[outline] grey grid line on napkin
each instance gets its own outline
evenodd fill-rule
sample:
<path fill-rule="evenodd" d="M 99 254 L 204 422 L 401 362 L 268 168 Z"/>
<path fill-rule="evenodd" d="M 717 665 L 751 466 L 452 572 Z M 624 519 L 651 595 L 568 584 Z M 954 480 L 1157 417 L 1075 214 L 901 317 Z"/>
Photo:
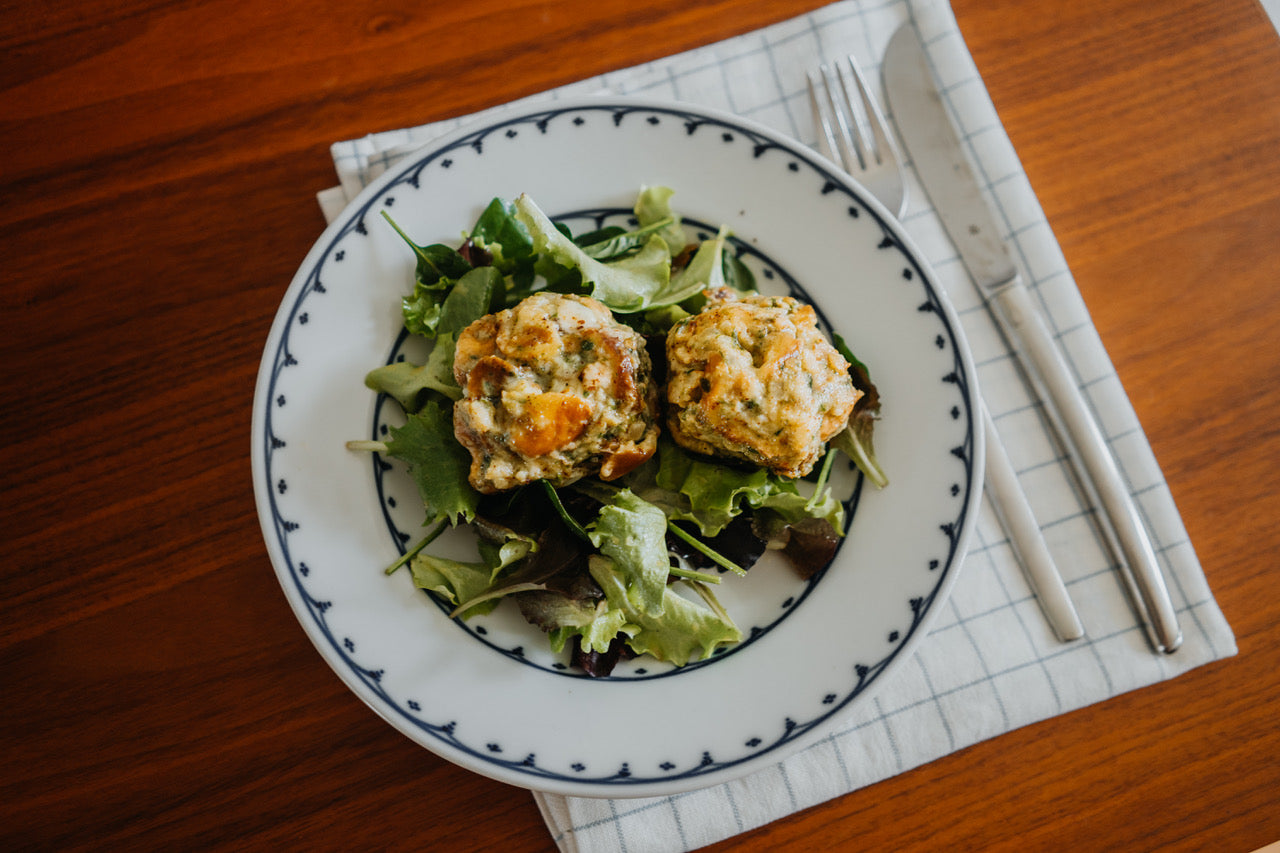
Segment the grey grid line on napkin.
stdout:
<path fill-rule="evenodd" d="M 1055 641 L 989 504 L 985 503 L 954 591 L 913 659 L 839 721 L 824 739 L 771 767 L 738 780 L 668 797 L 636 799 L 589 799 L 534 793 L 556 845 L 565 851 L 677 851 L 705 846 L 899 773 L 993 736 L 1163 680 L 1236 652 L 1234 636 L 1213 598 L 1168 487 L 968 51 L 948 3 L 941 0 L 843 0 L 792 20 L 712 45 L 532 96 L 521 103 L 606 92 L 678 100 L 731 111 L 813 145 L 818 135 L 810 118 L 804 76 L 814 65 L 854 53 L 874 81 L 887 39 L 902 22 L 914 19 L 997 215 L 1002 218 L 1014 257 L 1100 421 L 1148 524 L 1186 639 L 1171 657 L 1153 654 L 1092 515 L 1043 412 L 912 172 L 909 176 L 910 208 L 902 219 L 958 311 L 975 360 L 980 388 L 1085 625 L 1086 638 L 1067 645 Z M 459 126 L 473 116 L 336 143 L 331 148 L 341 185 L 318 195 L 329 220 L 372 179 L 417 146 Z"/>

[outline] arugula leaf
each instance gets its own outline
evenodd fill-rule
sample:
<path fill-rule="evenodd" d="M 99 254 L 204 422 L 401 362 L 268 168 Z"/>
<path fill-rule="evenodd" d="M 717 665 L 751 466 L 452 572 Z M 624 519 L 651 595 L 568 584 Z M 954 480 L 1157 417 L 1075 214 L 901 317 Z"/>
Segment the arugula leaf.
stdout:
<path fill-rule="evenodd" d="M 443 244 L 420 245 L 414 242 L 384 210 L 383 216 L 391 226 L 412 249 L 416 257 L 415 284 L 413 292 L 402 299 L 402 313 L 406 327 L 411 333 L 431 337 L 435 334 L 440 317 L 441 306 L 456 280 L 472 269 L 470 262 L 454 248 Z"/>
<path fill-rule="evenodd" d="M 504 276 L 511 276 L 516 290 L 526 290 L 531 285 L 535 274 L 534 267 L 535 255 L 531 238 L 521 222 L 516 218 L 514 205 L 495 197 L 479 217 L 469 235 L 469 240 L 492 256 L 492 264 L 499 269 Z"/>
<path fill-rule="evenodd" d="M 468 271 L 458 279 L 442 303 L 437 333 L 457 335 L 470 324 L 490 312 L 493 307 L 502 302 L 503 280 L 501 274 L 493 267 L 479 267 Z"/>
<path fill-rule="evenodd" d="M 468 478 L 471 460 L 469 453 L 454 438 L 451 411 L 433 400 L 427 402 L 419 412 L 410 415 L 405 426 L 391 429 L 391 438 L 386 444 L 387 454 L 406 462 L 422 497 L 426 511 L 425 526 L 447 517 L 455 526 L 459 518 L 472 521 L 481 495 L 471 487 Z"/>
<path fill-rule="evenodd" d="M 452 367 L 454 342 L 452 335 L 440 335 L 425 365 L 418 365 L 408 362 L 398 362 L 371 370 L 365 377 L 365 386 L 376 392 L 387 394 L 396 400 L 407 413 L 417 413 L 429 398 L 429 392 L 434 391 L 456 401 L 462 397 L 461 390 L 453 378 Z"/>

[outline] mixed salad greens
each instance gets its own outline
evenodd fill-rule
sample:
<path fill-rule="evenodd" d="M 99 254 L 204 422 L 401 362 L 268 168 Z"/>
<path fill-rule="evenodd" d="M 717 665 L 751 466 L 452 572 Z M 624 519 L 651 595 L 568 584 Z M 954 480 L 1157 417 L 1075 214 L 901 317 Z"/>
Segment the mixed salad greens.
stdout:
<path fill-rule="evenodd" d="M 870 439 L 881 403 L 866 370 L 838 337 L 834 343 L 850 363 L 854 385 L 864 392 L 845 431 L 832 441 L 816 476 L 803 485 L 764 470 L 689 453 L 664 435 L 653 458 L 618 481 L 585 478 L 562 488 L 541 480 L 501 494 L 483 495 L 469 484 L 470 454 L 455 438 L 451 406 L 463 396 L 452 372 L 456 338 L 470 323 L 541 290 L 593 296 L 649 341 L 655 376 L 661 377 L 664 335 L 674 323 L 702 308 L 705 289 L 722 286 L 753 293 L 754 276 L 731 249 L 728 230 L 691 245 L 665 187 L 645 187 L 638 193 L 632 228 L 610 227 L 576 235 L 544 214 L 529 197 L 491 201 L 458 245 L 418 245 L 386 216 L 416 256 L 415 286 L 402 302 L 405 328 L 434 343 L 422 365 L 399 361 L 370 371 L 366 386 L 395 399 L 404 410 L 405 422 L 384 441 L 351 441 L 348 448 L 385 454 L 405 462 L 424 503 L 426 535 L 385 571 L 390 574 L 407 565 L 415 584 L 453 606 L 450 615 L 465 619 L 511 601 L 529 622 L 546 632 L 554 653 L 570 650 L 571 663 L 592 675 L 607 675 L 621 658 L 644 654 L 680 666 L 742 640 L 742 634 L 713 593 L 727 573 L 743 575 L 767 549 L 780 549 L 805 578 L 829 563 L 844 532 L 844 509 L 828 482 L 837 448 L 847 454 L 873 484 L 886 485 Z M 477 560 L 459 561 L 431 554 L 426 548 L 447 529 L 466 525 L 477 535 Z"/>

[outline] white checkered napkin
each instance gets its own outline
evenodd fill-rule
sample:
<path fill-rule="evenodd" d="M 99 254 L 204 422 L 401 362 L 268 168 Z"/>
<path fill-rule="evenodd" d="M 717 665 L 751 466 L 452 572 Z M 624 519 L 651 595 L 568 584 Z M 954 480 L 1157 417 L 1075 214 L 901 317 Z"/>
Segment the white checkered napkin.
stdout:
<path fill-rule="evenodd" d="M 770 126 L 810 145 L 816 141 L 804 83 L 805 70 L 853 52 L 874 81 L 887 40 L 901 23 L 914 18 L 996 213 L 1003 221 L 1015 258 L 1097 414 L 1151 531 L 1186 640 L 1176 655 L 1154 655 L 1041 410 L 918 183 L 910 188 L 912 204 L 903 222 L 950 293 L 974 355 L 983 394 L 1084 622 L 1087 638 L 1064 646 L 1051 635 L 991 508 L 985 505 L 957 583 L 932 632 L 906 667 L 816 744 L 770 768 L 730 783 L 669 797 L 608 800 L 534 794 L 556 843 L 565 851 L 678 851 L 704 846 L 880 780 L 1004 732 L 1175 676 L 1236 651 L 1234 637 L 1210 592 L 1169 490 L 1036 199 L 973 64 L 948 4 L 942 0 L 845 0 L 757 32 L 536 95 L 523 103 L 606 92 L 672 99 L 728 110 Z M 406 152 L 462 123 L 457 119 L 332 145 L 340 186 L 320 195 L 330 220 L 368 182 Z"/>

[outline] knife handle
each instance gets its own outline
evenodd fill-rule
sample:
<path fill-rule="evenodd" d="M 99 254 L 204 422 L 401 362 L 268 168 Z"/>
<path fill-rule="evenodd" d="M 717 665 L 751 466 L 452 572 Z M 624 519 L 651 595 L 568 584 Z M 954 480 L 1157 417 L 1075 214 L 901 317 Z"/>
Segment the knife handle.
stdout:
<path fill-rule="evenodd" d="M 1048 622 L 1061 641 L 1071 641 L 1083 636 L 1084 630 L 1076 610 L 1044 540 L 1043 536 L 985 404 L 981 405 L 986 437 L 986 486 L 997 515 L 1009 538 L 1015 554 L 1023 568 Z"/>
<path fill-rule="evenodd" d="M 1120 563 L 1121 575 L 1134 598 L 1138 610 L 1153 645 L 1159 652 L 1172 653 L 1181 645 L 1182 635 L 1154 550 L 1131 495 L 1103 435 L 1053 339 L 1018 276 L 991 296 L 996 316 L 1014 345 L 1019 348 L 1050 416 L 1082 476 L 1082 483 L 1100 512 L 1101 527 Z"/>

